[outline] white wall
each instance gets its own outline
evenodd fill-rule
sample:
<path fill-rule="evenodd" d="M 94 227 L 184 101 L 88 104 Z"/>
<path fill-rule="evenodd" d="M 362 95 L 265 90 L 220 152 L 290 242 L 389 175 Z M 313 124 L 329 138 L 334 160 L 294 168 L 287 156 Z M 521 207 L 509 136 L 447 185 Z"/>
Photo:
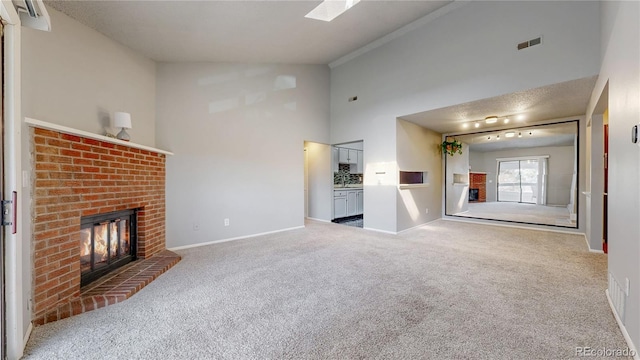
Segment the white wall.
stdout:
<path fill-rule="evenodd" d="M 131 113 L 133 126 L 129 131 L 133 142 L 155 147 L 155 63 L 57 11 L 47 8 L 51 18 L 52 32 L 45 32 L 22 27 L 22 77 L 22 116 L 29 117 L 99 134 L 105 134 L 104 126 L 114 111 L 123 110 Z M 32 185 L 21 188 L 19 207 L 22 214 L 23 250 L 22 255 L 23 275 L 23 298 L 26 304 L 32 298 L 31 209 Z M 30 130 L 22 123 L 21 135 L 22 151 L 22 171 L 31 174 Z M 23 327 L 26 331 L 31 320 L 30 305 L 23 307 Z"/>
<path fill-rule="evenodd" d="M 575 161 L 574 146 L 556 146 L 552 147 L 541 147 L 521 149 L 514 149 L 479 153 L 474 151 L 472 156 L 470 155 L 470 165 L 472 171 L 487 172 L 487 196 L 486 200 L 489 202 L 497 201 L 497 158 L 531 157 L 548 155 L 548 168 L 547 205 L 562 205 L 566 206 L 569 203 L 573 172 Z"/>
<path fill-rule="evenodd" d="M 161 63 L 157 66 L 157 115 L 156 135 L 158 147 L 174 152 L 167 160 L 167 246 L 171 248 L 303 226 L 304 222 L 304 169 L 303 148 L 305 140 L 328 144 L 329 94 L 329 70 L 327 66 L 313 65 L 262 65 L 219 63 L 199 63 L 185 64 Z M 224 227 L 224 218 L 230 219 L 230 226 Z M 194 232 L 194 224 L 198 224 L 201 228 Z"/>
<path fill-rule="evenodd" d="M 398 176 L 398 171 L 406 171 L 427 172 L 428 187 L 420 187 L 408 189 L 397 189 L 397 232 L 401 231 L 432 221 L 441 217 L 442 209 L 442 155 L 440 151 L 441 134 L 406 121 L 398 119 L 396 132 L 397 158 L 398 169 L 395 176 Z"/>
<path fill-rule="evenodd" d="M 308 164 L 308 181 L 307 185 L 308 197 L 308 217 L 314 219 L 326 221 L 331 221 L 332 217 L 333 179 L 333 175 L 331 166 L 332 156 L 332 150 L 330 145 L 323 144 L 312 142 L 306 142 L 305 147 L 307 152 Z"/>
<path fill-rule="evenodd" d="M 640 344 L 640 266 L 638 260 L 640 253 L 640 190 L 640 149 L 637 144 L 632 144 L 629 136 L 632 126 L 639 122 L 640 102 L 640 2 L 629 2 L 605 1 L 601 3 L 602 53 L 602 63 L 599 76 L 586 114 L 590 118 L 603 91 L 608 82 L 608 107 L 610 136 L 609 151 L 609 253 L 608 270 L 618 283 L 624 285 L 626 277 L 630 280 L 630 290 L 626 302 L 626 311 L 622 319 L 625 328 L 637 349 Z"/>
<path fill-rule="evenodd" d="M 24 28 L 22 34 L 23 43 L 22 66 L 22 92 L 23 116 L 28 117 L 98 134 L 105 134 L 105 126 L 110 126 L 109 120 L 115 111 L 131 112 L 133 129 L 128 130 L 132 142 L 155 147 L 155 63 L 130 49 L 121 45 L 55 10 L 48 8 L 52 24 L 52 32 L 46 32 Z"/>
<path fill-rule="evenodd" d="M 462 154 L 446 155 L 445 170 L 445 208 L 445 213 L 451 215 L 463 212 L 468 211 L 469 176 L 469 151 L 468 144 L 462 142 Z M 463 175 L 462 182 L 456 180 L 454 184 L 454 175 Z"/>
<path fill-rule="evenodd" d="M 389 204 L 397 204 L 396 179 L 393 173 L 396 166 L 396 118 L 405 115 L 589 76 L 597 75 L 599 62 L 598 27 L 599 5 L 594 2 L 472 2 L 331 70 L 331 143 L 339 143 L 363 138 L 366 147 L 365 188 L 367 199 L 365 206 L 365 227 L 395 232 L 397 207 Z M 516 43 L 543 35 L 543 45 L 516 52 Z M 356 102 L 347 102 L 350 96 L 359 96 Z"/>

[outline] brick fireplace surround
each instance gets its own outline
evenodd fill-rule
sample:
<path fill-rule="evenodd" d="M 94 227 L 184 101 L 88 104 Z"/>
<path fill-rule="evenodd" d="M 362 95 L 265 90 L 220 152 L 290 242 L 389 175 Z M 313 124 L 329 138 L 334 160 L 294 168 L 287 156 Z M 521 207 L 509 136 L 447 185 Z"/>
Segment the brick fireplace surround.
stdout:
<path fill-rule="evenodd" d="M 31 127 L 31 132 L 34 188 L 32 216 L 33 220 L 32 237 L 34 298 L 33 305 L 33 323 L 38 325 L 57 320 L 125 300 L 180 260 L 179 256 L 165 249 L 165 154 L 160 151 L 156 152 L 126 145 L 118 141 L 106 141 L 38 127 Z M 138 209 L 138 240 L 137 255 L 139 259 L 81 289 L 80 284 L 80 218 L 85 216 L 117 211 L 126 209 Z"/>

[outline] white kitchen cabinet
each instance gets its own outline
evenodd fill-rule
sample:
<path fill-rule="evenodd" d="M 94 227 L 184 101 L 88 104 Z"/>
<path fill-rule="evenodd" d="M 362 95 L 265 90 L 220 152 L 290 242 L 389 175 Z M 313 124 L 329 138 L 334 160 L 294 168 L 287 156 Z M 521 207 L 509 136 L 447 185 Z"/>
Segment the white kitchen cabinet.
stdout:
<path fill-rule="evenodd" d="M 356 192 L 358 191 L 347 191 L 347 216 L 352 216 L 357 214 L 357 197 Z"/>
<path fill-rule="evenodd" d="M 345 164 L 349 163 L 349 149 L 345 148 L 338 148 L 339 150 L 339 163 Z"/>
<path fill-rule="evenodd" d="M 334 219 L 348 216 L 347 213 L 347 191 L 334 191 Z"/>
<path fill-rule="evenodd" d="M 356 193 L 356 215 L 364 214 L 363 213 L 363 190 L 357 190 Z"/>
<path fill-rule="evenodd" d="M 357 174 L 363 174 L 363 151 L 359 150 L 358 149 L 357 156 Z"/>
<path fill-rule="evenodd" d="M 351 164 L 356 164 L 357 166 L 358 152 L 360 150 L 348 149 L 348 150 L 348 163 Z"/>
<path fill-rule="evenodd" d="M 338 172 L 339 170 L 339 148 L 333 147 L 332 150 L 332 171 L 334 172 Z"/>

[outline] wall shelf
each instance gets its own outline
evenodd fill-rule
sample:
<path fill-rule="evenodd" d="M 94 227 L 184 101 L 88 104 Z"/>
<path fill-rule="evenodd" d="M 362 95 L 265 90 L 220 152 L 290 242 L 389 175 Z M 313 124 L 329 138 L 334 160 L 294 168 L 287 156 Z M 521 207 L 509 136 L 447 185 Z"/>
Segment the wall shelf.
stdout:
<path fill-rule="evenodd" d="M 71 128 L 47 122 L 31 118 L 25 117 L 25 123 L 33 127 L 56 131 L 67 134 L 74 135 L 120 145 L 166 155 L 174 155 L 174 153 L 163 150 L 143 145 L 117 139 L 84 131 Z"/>
<path fill-rule="evenodd" d="M 401 184 L 398 186 L 401 190 L 417 188 L 424 188 L 429 187 L 430 184 L 428 183 L 423 183 L 421 184 Z"/>

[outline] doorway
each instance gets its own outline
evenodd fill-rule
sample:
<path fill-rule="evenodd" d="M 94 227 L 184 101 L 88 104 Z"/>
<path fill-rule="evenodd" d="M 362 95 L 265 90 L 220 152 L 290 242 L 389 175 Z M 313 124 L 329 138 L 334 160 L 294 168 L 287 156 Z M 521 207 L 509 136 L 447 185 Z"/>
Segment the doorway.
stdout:
<path fill-rule="evenodd" d="M 304 190 L 303 194 L 304 200 L 304 218 L 326 222 L 331 222 L 332 205 L 329 200 L 332 195 L 332 190 L 333 177 L 331 171 L 331 145 L 306 141 L 304 143 Z"/>

